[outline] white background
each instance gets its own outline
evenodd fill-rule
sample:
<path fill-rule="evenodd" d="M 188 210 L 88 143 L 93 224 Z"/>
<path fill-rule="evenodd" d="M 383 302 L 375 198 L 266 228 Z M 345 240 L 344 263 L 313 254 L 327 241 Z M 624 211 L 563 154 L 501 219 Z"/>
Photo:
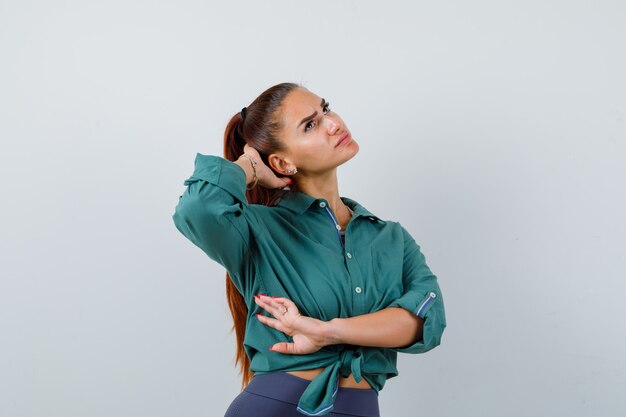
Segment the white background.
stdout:
<path fill-rule="evenodd" d="M 362 150 L 339 170 L 341 195 L 353 198 L 381 217 L 402 222 L 419 243 L 444 292 L 448 322 L 441 346 L 425 355 L 399 355 L 399 376 L 389 380 L 379 396 L 383 417 L 626 416 L 626 334 L 624 322 L 626 207 L 626 4 L 622 1 L 439 1 L 435 2 L 295 1 L 62 1 L 0 0 L 0 184 L 2 191 L 0 236 L 0 415 L 4 417 L 221 416 L 239 391 L 239 377 L 233 365 L 234 344 L 224 292 L 224 270 L 176 231 L 171 216 L 197 152 L 221 155 L 223 130 L 229 118 L 272 84 L 293 80 L 326 98 L 347 123 Z"/>

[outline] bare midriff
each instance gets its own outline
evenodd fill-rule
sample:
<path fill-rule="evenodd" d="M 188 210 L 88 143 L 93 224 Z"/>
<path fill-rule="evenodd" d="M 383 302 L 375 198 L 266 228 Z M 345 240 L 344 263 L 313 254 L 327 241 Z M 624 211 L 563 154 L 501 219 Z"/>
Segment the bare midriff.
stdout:
<path fill-rule="evenodd" d="M 358 384 L 351 373 L 348 377 L 339 376 L 339 387 L 368 389 L 371 388 L 370 384 L 363 378 Z M 314 368 L 314 369 L 291 371 L 287 371 L 287 373 L 308 380 L 312 380 L 326 368 Z"/>

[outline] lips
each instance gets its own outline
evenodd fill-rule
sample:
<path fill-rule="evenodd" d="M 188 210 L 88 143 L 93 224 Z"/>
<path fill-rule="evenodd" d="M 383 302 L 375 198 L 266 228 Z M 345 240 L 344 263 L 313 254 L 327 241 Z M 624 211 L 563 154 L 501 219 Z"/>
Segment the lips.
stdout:
<path fill-rule="evenodd" d="M 334 146 L 336 147 L 340 146 L 343 142 L 344 143 L 350 139 L 350 135 L 347 131 L 345 134 L 340 137 L 336 145 Z"/>

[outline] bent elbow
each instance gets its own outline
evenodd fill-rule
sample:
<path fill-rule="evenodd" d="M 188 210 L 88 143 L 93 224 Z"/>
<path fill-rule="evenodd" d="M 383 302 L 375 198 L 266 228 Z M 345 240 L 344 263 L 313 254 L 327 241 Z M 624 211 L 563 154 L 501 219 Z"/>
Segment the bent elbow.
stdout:
<path fill-rule="evenodd" d="M 193 243 L 207 252 L 212 252 L 208 249 L 215 244 L 219 240 L 225 229 L 229 227 L 228 221 L 224 218 L 223 214 L 216 211 L 196 194 L 191 194 L 187 193 L 180 198 L 179 202 L 175 208 L 172 218 L 175 226 L 181 233 Z"/>

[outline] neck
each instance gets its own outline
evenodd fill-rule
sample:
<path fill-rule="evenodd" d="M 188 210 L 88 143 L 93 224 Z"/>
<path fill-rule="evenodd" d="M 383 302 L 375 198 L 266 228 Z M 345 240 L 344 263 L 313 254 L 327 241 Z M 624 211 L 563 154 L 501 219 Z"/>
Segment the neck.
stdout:
<path fill-rule="evenodd" d="M 344 211 L 344 204 L 340 197 L 338 189 L 337 169 L 335 168 L 323 174 L 319 174 L 314 176 L 308 176 L 304 174 L 298 178 L 298 190 L 306 194 L 315 198 L 324 198 L 328 203 L 333 212 L 338 213 Z"/>

